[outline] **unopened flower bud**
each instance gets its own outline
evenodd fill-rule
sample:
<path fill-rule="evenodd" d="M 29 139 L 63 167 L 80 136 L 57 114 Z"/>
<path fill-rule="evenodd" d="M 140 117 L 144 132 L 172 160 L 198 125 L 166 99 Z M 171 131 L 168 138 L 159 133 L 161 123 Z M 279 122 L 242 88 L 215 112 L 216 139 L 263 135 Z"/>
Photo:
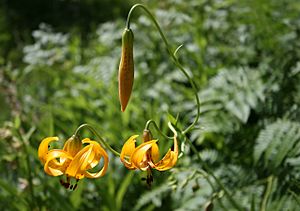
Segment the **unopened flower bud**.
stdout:
<path fill-rule="evenodd" d="M 132 91 L 134 76 L 134 71 L 133 50 L 133 41 L 134 37 L 133 33 L 131 29 L 125 28 L 125 29 L 122 36 L 122 50 L 121 59 L 119 67 L 119 74 L 118 78 L 119 82 L 119 96 L 121 107 L 121 111 L 124 112 L 128 103 Z"/>

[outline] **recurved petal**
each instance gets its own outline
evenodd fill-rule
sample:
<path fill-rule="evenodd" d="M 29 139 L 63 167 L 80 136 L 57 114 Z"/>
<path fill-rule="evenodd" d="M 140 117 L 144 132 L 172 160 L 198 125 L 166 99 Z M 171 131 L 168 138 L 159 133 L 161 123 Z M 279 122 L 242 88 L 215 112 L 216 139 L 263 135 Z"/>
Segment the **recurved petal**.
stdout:
<path fill-rule="evenodd" d="M 146 170 L 147 166 L 148 168 L 148 164 L 147 155 L 146 154 L 149 149 L 158 141 L 156 140 L 151 140 L 151 141 L 143 143 L 136 148 L 132 154 L 130 160 L 131 158 L 131 162 L 138 168 L 142 170 Z"/>
<path fill-rule="evenodd" d="M 155 164 L 154 168 L 160 171 L 164 171 L 169 169 L 173 167 L 176 163 L 177 159 L 177 157 L 174 152 L 169 150 L 165 156 L 157 163 Z"/>
<path fill-rule="evenodd" d="M 136 139 L 138 136 L 139 135 L 134 135 L 130 137 L 125 143 L 122 148 L 121 155 L 122 156 L 130 157 L 135 149 L 135 145 Z"/>
<path fill-rule="evenodd" d="M 52 150 L 51 149 L 48 153 L 47 159 L 44 166 L 44 169 L 46 173 L 52 176 L 58 176 L 64 174 L 65 170 L 72 159 L 72 155 L 71 157 L 69 154 L 62 150 L 56 149 Z M 57 159 L 63 160 L 65 161 L 61 163 L 57 161 Z"/>
<path fill-rule="evenodd" d="M 94 157 L 90 156 L 89 159 L 90 159 L 88 163 L 88 165 L 84 166 L 82 166 L 82 170 L 86 170 L 93 168 L 98 164 L 100 159 L 101 159 L 102 153 L 99 153 L 99 151 L 103 150 L 104 152 L 105 153 L 106 153 L 104 149 L 102 148 L 98 142 L 90 140 L 89 138 L 86 138 L 82 140 L 82 143 L 88 143 L 93 145 L 93 149 L 91 149 L 95 152 Z M 85 166 L 85 169 L 84 168 Z"/>
<path fill-rule="evenodd" d="M 177 136 L 174 135 L 174 151 L 172 151 L 169 149 L 165 156 L 158 162 L 153 166 L 155 166 L 154 168 L 160 171 L 164 171 L 169 169 L 173 167 L 176 163 L 178 158 L 178 149 Z"/>
<path fill-rule="evenodd" d="M 131 162 L 131 160 L 130 158 L 132 154 L 136 148 L 135 147 L 136 137 L 137 139 L 138 135 L 133 135 L 127 140 L 123 146 L 121 151 L 120 158 L 121 161 L 125 166 L 126 167 L 130 169 L 135 169 L 135 168 Z"/>
<path fill-rule="evenodd" d="M 93 147 L 92 150 L 94 154 L 95 155 L 91 156 L 92 154 L 89 156 L 89 159 L 87 159 L 87 163 L 88 165 L 83 164 L 81 168 L 81 170 L 87 170 L 95 167 L 99 162 L 102 156 L 105 157 L 105 156 L 108 157 L 107 153 L 106 152 L 101 146 L 98 142 L 90 140 L 91 139 L 87 138 L 83 140 L 82 139 L 82 143 L 88 143 Z"/>
<path fill-rule="evenodd" d="M 58 141 L 60 139 L 57 137 L 48 137 L 44 139 L 43 139 L 40 144 L 38 150 L 38 156 L 40 160 L 44 165 L 47 159 L 47 155 L 48 151 L 49 143 L 54 141 Z"/>
<path fill-rule="evenodd" d="M 93 165 L 95 164 L 95 166 L 99 163 L 101 158 L 105 159 L 104 160 L 103 166 L 98 172 L 94 173 L 93 173 L 86 171 L 84 172 L 84 176 L 88 177 L 89 178 L 98 178 L 104 175 L 105 174 L 108 167 L 109 159 L 107 154 L 105 150 L 99 145 L 99 149 L 98 146 L 96 150 L 96 155 L 95 157 L 99 158 L 96 163 L 93 163 Z M 90 166 L 92 166 L 91 164 Z"/>
<path fill-rule="evenodd" d="M 93 147 L 91 144 L 86 146 L 78 152 L 68 167 L 66 171 L 66 174 L 77 179 L 81 179 L 84 177 L 84 173 L 85 169 L 89 163 L 90 162 L 94 159 L 95 155 L 95 154 L 93 151 Z"/>
<path fill-rule="evenodd" d="M 160 152 L 159 154 L 159 149 L 157 143 L 154 143 L 151 148 L 151 157 L 153 162 L 155 163 L 159 160 Z"/>

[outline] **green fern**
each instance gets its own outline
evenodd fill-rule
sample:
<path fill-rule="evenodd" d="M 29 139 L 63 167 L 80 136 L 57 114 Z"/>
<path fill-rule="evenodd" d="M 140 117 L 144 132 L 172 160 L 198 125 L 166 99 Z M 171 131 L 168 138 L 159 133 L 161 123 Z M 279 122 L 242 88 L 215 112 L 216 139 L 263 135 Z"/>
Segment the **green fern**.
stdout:
<path fill-rule="evenodd" d="M 300 165 L 295 162 L 299 159 L 300 143 L 300 124 L 298 123 L 285 120 L 279 120 L 272 124 L 268 125 L 265 129 L 261 131 L 256 141 L 254 152 L 254 163 L 257 164 L 260 160 L 263 164 L 263 166 L 273 172 L 280 166 L 286 166 L 288 163 L 292 165 Z"/>
<path fill-rule="evenodd" d="M 251 109 L 255 110 L 265 98 L 264 92 L 265 86 L 261 79 L 260 73 L 254 69 L 244 68 L 234 68 L 230 69 L 222 69 L 216 77 L 211 78 L 206 89 L 205 89 L 199 93 L 201 102 L 201 117 L 199 123 L 202 130 L 193 131 L 191 140 L 203 138 L 203 133 L 211 132 L 218 133 L 230 133 L 238 131 L 242 124 L 246 124 L 251 113 Z M 195 117 L 196 113 L 192 113 L 191 118 Z"/>
<path fill-rule="evenodd" d="M 163 184 L 142 195 L 138 200 L 135 207 L 134 206 L 134 210 L 139 210 L 144 206 L 150 203 L 153 203 L 156 207 L 160 207 L 162 204 L 162 196 L 163 194 L 171 191 L 172 189 L 172 183 L 166 183 L 164 184 Z"/>

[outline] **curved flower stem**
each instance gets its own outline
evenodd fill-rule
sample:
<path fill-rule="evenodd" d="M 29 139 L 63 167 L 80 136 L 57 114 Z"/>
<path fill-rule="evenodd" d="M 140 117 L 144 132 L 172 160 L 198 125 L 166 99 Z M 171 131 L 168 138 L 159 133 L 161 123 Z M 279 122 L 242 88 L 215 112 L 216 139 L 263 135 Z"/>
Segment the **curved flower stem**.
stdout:
<path fill-rule="evenodd" d="M 130 19 L 134 10 L 139 7 L 142 8 L 153 22 L 159 32 L 160 35 L 162 39 L 166 46 L 168 52 L 172 59 L 174 63 L 180 70 L 185 76 L 188 80 L 192 87 L 194 92 L 197 104 L 197 114 L 192 124 L 182 131 L 181 130 L 182 135 L 186 136 L 186 134 L 194 128 L 200 116 L 200 102 L 198 94 L 198 90 L 194 82 L 180 63 L 176 55 L 181 46 L 180 46 L 173 52 L 167 40 L 158 23 L 154 17 L 151 13 L 144 5 L 140 4 L 135 4 L 130 10 L 127 17 L 126 26 L 128 28 L 130 28 Z M 242 210 L 242 208 L 236 202 L 232 197 L 228 191 L 221 182 L 213 173 L 211 169 L 209 167 L 201 158 L 197 150 L 190 140 L 187 138 L 189 144 L 190 144 L 192 151 L 196 154 L 198 159 L 202 164 L 206 171 L 212 176 L 219 186 L 223 189 L 229 200 L 232 205 L 238 210 Z M 171 130 L 176 132 L 176 131 L 173 127 L 170 122 L 168 124 Z M 147 122 L 146 127 L 148 126 L 149 128 L 150 123 L 151 123 L 155 122 L 151 120 Z"/>
<path fill-rule="evenodd" d="M 154 17 L 151 13 L 144 5 L 140 4 L 135 4 L 130 10 L 127 17 L 126 26 L 129 30 L 130 26 L 130 21 L 132 14 L 135 9 L 139 7 L 142 8 L 153 22 L 157 29 L 162 39 L 166 46 L 168 52 L 172 59 L 174 63 L 180 70 L 185 76 L 188 80 L 192 87 L 194 92 L 197 104 L 197 114 L 192 124 L 190 125 L 184 130 L 182 132 L 183 135 L 187 133 L 194 128 L 195 125 L 198 121 L 200 114 L 200 101 L 197 92 L 197 88 L 194 82 L 180 63 L 177 57 L 176 58 L 176 54 L 180 47 L 176 49 L 174 53 L 173 52 L 167 40 L 158 23 Z"/>
<path fill-rule="evenodd" d="M 171 122 L 168 122 L 168 126 L 172 132 L 173 132 L 175 137 L 179 136 L 178 135 L 177 132 L 173 126 L 172 126 Z"/>
<path fill-rule="evenodd" d="M 145 130 L 146 129 L 148 130 L 150 126 L 150 124 L 152 124 L 156 130 L 156 131 L 160 132 L 158 133 L 164 137 L 164 138 L 172 140 L 173 138 L 174 137 L 170 137 L 166 135 L 161 131 L 157 125 L 154 120 L 150 119 L 151 120 L 148 120 L 145 126 Z"/>
<path fill-rule="evenodd" d="M 88 124 L 83 124 L 79 126 L 76 130 L 74 134 L 74 136 L 78 136 L 78 134 L 80 130 L 81 129 L 85 127 L 89 129 L 96 137 L 97 135 L 97 137 L 101 143 L 102 144 L 109 150 L 114 154 L 117 156 L 120 156 L 120 153 L 114 150 L 101 136 L 93 127 L 94 126 L 92 126 Z"/>
<path fill-rule="evenodd" d="M 220 187 L 220 188 L 224 190 L 224 192 L 228 198 L 230 203 L 231 203 L 233 207 L 238 210 L 243 210 L 240 206 L 233 198 L 229 192 L 222 183 L 214 174 L 213 172 L 208 165 L 204 162 L 199 154 L 199 153 L 191 141 L 187 138 L 186 139 L 190 146 L 193 152 L 196 154 L 197 158 L 202 165 L 205 170 L 206 171 L 213 177 L 216 182 Z"/>

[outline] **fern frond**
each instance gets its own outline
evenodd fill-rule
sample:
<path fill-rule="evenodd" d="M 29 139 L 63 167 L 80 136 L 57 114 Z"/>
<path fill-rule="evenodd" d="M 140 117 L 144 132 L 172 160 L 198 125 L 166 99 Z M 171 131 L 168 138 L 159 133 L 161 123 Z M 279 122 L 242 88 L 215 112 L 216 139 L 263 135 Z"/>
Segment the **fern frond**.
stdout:
<path fill-rule="evenodd" d="M 211 78 L 206 89 L 205 89 L 200 92 L 201 108 L 201 113 L 202 113 L 199 124 L 206 128 L 206 131 L 215 132 L 232 132 L 237 130 L 240 124 L 246 123 L 250 115 L 251 109 L 255 109 L 259 104 L 259 102 L 263 102 L 265 97 L 264 92 L 265 87 L 261 79 L 260 73 L 254 69 L 236 68 L 230 69 L 222 69 L 215 77 Z M 193 118 L 196 114 L 192 114 Z"/>
<path fill-rule="evenodd" d="M 139 210 L 144 206 L 150 203 L 153 203 L 156 207 L 160 207 L 162 204 L 162 195 L 172 190 L 172 188 L 173 182 L 169 183 L 166 183 L 161 185 L 142 195 L 138 200 L 133 210 Z"/>
<path fill-rule="evenodd" d="M 257 139 L 256 144 L 254 150 L 254 163 L 257 164 L 261 160 L 265 168 L 267 168 L 272 171 L 276 170 L 279 166 L 284 165 L 288 163 L 293 164 L 299 159 L 300 134 L 300 124 L 298 123 L 285 120 L 279 120 L 274 123 L 269 125 L 262 131 L 260 133 Z"/>

